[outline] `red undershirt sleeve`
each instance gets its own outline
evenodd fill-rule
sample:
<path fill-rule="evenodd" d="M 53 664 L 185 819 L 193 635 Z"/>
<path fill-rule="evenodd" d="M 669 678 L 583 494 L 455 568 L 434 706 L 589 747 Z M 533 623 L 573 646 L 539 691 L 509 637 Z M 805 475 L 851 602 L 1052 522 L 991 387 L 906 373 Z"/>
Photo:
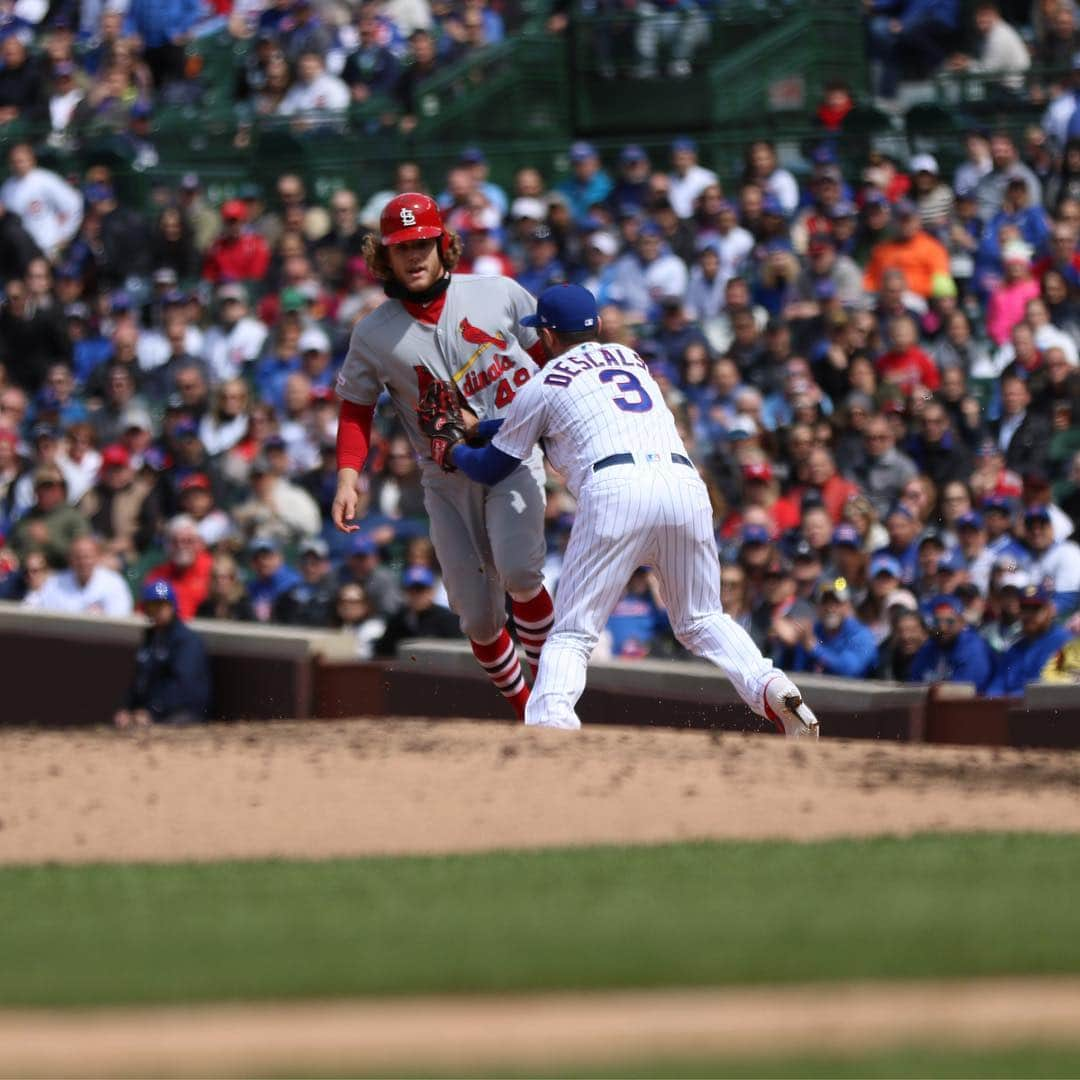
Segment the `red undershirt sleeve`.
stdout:
<path fill-rule="evenodd" d="M 374 410 L 374 406 L 357 404 L 344 399 L 340 406 L 337 439 L 337 465 L 339 469 L 345 468 L 362 469 L 368 455 Z"/>
<path fill-rule="evenodd" d="M 538 366 L 542 368 L 546 364 L 547 360 L 542 341 L 538 339 L 531 347 L 526 350 L 530 356 Z"/>

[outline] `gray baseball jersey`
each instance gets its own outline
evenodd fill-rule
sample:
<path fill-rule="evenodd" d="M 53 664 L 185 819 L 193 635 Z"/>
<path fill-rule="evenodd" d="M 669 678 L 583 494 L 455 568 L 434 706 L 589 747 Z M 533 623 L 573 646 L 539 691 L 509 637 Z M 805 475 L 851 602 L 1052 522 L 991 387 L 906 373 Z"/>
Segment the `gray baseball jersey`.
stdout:
<path fill-rule="evenodd" d="M 356 324 L 337 383 L 338 396 L 360 405 L 374 405 L 385 387 L 422 465 L 425 503 L 451 606 L 461 619 L 463 633 L 478 642 L 492 641 L 506 622 L 504 593 L 531 595 L 543 584 L 544 538 L 544 472 L 539 449 L 500 484 L 486 490 L 457 474 L 446 474 L 430 460 L 429 441 L 418 428 L 415 410 L 419 393 L 431 378 L 451 380 L 479 420 L 499 417 L 538 369 L 527 350 L 536 346 L 537 331 L 520 325 L 520 318 L 535 311 L 535 299 L 511 278 L 453 274 L 437 321 L 433 324 L 414 317 L 399 300 L 389 300 Z"/>
<path fill-rule="evenodd" d="M 413 317 L 400 301 L 390 299 L 357 323 L 353 331 L 348 352 L 337 381 L 338 395 L 359 405 L 374 405 L 385 386 L 416 450 L 431 471 L 439 469 L 429 461 L 429 442 L 417 426 L 415 411 L 418 396 L 429 376 L 454 382 L 469 408 L 482 420 L 501 416 L 520 388 L 538 369 L 527 350 L 536 345 L 537 331 L 520 325 L 520 318 L 535 311 L 535 298 L 510 278 L 453 274 L 440 315 L 435 325 Z"/>

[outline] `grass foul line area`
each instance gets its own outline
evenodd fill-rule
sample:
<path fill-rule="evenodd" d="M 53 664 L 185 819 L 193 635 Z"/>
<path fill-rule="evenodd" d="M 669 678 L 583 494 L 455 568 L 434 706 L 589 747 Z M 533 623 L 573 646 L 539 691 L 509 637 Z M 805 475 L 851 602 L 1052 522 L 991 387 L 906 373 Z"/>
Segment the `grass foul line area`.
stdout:
<path fill-rule="evenodd" d="M 1080 973 L 1080 909 L 1075 896 L 1080 837 L 1018 834 L 938 835 L 808 843 L 716 842 L 647 847 L 603 847 L 442 857 L 200 864 L 10 867 L 0 871 L 0 1006 L 67 1006 L 419 994 L 717 985 L 871 978 Z"/>

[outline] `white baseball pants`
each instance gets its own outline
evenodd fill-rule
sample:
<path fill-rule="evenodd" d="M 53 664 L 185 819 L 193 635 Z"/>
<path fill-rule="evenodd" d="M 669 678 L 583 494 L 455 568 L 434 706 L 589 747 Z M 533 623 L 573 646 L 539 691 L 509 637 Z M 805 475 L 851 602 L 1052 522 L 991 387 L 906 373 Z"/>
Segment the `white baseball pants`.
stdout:
<path fill-rule="evenodd" d="M 777 671 L 744 630 L 721 610 L 719 562 L 712 527 L 712 512 L 705 485 L 692 468 L 674 463 L 614 465 L 590 476 L 582 489 L 555 599 L 554 627 L 542 650 L 538 673 L 526 710 L 526 725 L 577 729 L 581 723 L 574 709 L 585 687 L 588 660 L 609 617 L 637 566 L 649 565 L 657 572 L 675 636 L 687 649 L 721 667 L 751 711 L 764 716 L 763 687 Z"/>

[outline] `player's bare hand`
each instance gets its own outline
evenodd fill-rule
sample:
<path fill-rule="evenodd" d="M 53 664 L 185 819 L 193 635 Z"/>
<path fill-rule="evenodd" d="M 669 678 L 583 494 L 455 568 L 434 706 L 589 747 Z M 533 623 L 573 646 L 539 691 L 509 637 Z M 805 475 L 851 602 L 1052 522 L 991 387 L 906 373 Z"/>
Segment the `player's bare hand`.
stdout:
<path fill-rule="evenodd" d="M 120 709 L 114 714 L 113 723 L 116 728 L 122 730 L 131 727 L 133 723 L 133 717 L 131 711 L 124 709 Z"/>
<path fill-rule="evenodd" d="M 337 491 L 333 502 L 331 515 L 333 523 L 338 530 L 347 533 L 351 533 L 359 530 L 359 525 L 354 522 L 358 505 L 359 497 L 356 485 L 357 477 L 356 471 L 352 469 L 344 469 L 339 472 Z"/>

